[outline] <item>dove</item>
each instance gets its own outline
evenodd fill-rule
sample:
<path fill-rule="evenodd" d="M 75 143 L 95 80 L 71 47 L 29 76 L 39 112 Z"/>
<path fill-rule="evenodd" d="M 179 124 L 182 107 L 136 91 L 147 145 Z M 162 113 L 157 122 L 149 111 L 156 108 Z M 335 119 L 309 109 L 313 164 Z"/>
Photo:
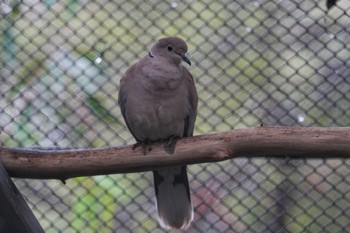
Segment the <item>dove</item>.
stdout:
<path fill-rule="evenodd" d="M 193 134 L 197 112 L 198 97 L 193 77 L 185 67 L 182 62 L 192 65 L 186 54 L 188 49 L 185 41 L 177 37 L 169 37 L 158 40 L 143 58 L 129 68 L 120 80 L 119 96 L 118 101 L 122 115 L 129 130 L 137 142 L 136 145 L 141 145 L 144 147 L 153 143 L 163 143 L 166 152 L 173 156 L 177 139 L 192 136 Z M 153 176 L 156 200 L 156 204 L 160 225 L 166 229 L 187 229 L 193 219 L 193 210 L 187 173 L 186 166 L 174 166 L 161 168 L 153 171 Z"/>

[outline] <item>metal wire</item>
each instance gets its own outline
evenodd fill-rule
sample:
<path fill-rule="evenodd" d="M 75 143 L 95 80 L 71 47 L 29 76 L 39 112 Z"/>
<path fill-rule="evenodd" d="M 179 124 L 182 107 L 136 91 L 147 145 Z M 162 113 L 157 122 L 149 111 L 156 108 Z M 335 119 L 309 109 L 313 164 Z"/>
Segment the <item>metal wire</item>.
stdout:
<path fill-rule="evenodd" d="M 117 102 L 119 79 L 128 67 L 147 53 L 148 49 L 158 38 L 177 35 L 186 40 L 193 65 L 189 68 L 195 79 L 200 99 L 195 134 L 202 134 L 263 125 L 275 126 L 350 126 L 350 40 L 349 19 L 350 5 L 348 1 L 340 1 L 328 12 L 324 1 L 281 0 L 277 1 L 249 0 L 130 1 L 49 0 L 39 1 L 6 0 L 1 3 L 0 70 L 0 145 L 11 147 L 80 148 L 124 145 L 134 142 L 122 119 Z M 189 166 L 189 177 L 196 218 L 187 232 L 348 232 L 350 228 L 350 164 L 348 160 L 332 159 L 302 159 L 298 160 L 261 158 L 257 159 L 239 159 L 220 163 Z M 16 179 L 16 183 L 46 232 L 163 232 L 157 222 L 151 173 L 86 177 L 68 180 L 66 185 L 54 180 L 32 180 Z"/>

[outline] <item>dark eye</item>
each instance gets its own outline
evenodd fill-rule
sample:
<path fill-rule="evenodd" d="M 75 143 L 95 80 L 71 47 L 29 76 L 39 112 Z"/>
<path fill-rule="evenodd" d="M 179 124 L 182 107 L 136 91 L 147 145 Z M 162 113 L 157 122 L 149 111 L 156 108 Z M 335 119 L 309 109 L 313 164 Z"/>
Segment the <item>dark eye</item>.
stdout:
<path fill-rule="evenodd" d="M 168 45 L 167 47 L 168 51 L 172 51 L 173 50 L 172 46 Z"/>

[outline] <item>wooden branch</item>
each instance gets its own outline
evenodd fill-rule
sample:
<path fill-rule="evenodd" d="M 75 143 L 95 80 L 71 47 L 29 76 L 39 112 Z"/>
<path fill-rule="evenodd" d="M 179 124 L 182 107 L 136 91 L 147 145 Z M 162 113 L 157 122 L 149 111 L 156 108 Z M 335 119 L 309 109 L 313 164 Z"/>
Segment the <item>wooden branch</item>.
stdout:
<path fill-rule="evenodd" d="M 0 147 L 0 161 L 12 177 L 44 179 L 59 179 L 63 180 L 74 177 L 99 175 L 106 174 L 148 171 L 164 166 L 180 165 L 222 161 L 239 157 L 256 157 L 267 156 L 271 157 L 310 158 L 332 158 L 337 157 L 350 158 L 350 127 L 338 128 L 298 128 L 276 127 L 262 127 L 256 128 L 240 129 L 222 133 L 217 133 L 182 139 L 178 141 L 174 155 L 170 155 L 165 152 L 161 145 L 152 145 L 152 150 L 143 155 L 141 145 L 133 151 L 131 146 L 124 146 L 112 148 L 61 150 L 44 150 L 9 148 Z"/>

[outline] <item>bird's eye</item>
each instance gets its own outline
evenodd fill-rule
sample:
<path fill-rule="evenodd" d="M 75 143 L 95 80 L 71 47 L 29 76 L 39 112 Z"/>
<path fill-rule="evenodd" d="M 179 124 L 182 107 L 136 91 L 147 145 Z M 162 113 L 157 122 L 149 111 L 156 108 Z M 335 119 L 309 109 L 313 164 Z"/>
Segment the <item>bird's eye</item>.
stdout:
<path fill-rule="evenodd" d="M 168 51 L 172 51 L 173 50 L 172 46 L 168 45 L 167 47 Z"/>

